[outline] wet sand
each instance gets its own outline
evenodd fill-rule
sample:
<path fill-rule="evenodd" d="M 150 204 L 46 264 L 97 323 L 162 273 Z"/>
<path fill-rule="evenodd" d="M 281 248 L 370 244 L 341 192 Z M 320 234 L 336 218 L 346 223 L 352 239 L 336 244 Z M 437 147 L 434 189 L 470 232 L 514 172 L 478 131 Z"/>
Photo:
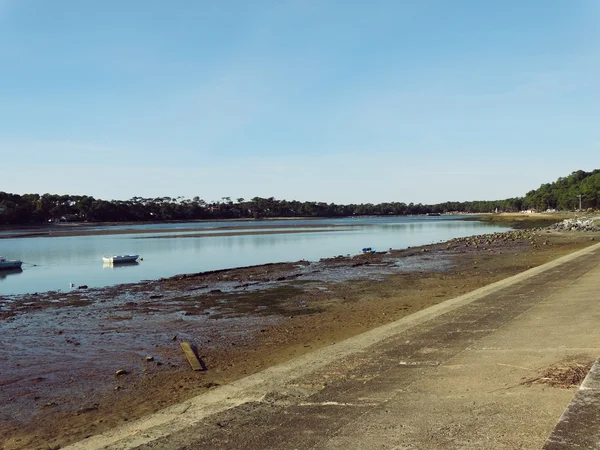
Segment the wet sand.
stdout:
<path fill-rule="evenodd" d="M 115 426 L 278 363 L 344 339 L 533 267 L 594 243 L 598 235 L 579 233 L 564 234 L 540 230 L 511 232 L 453 240 L 446 243 L 388 252 L 326 259 L 321 261 L 275 264 L 195 274 L 93 290 L 0 297 L 0 322 L 2 326 L 0 364 L 0 448 L 13 449 L 61 446 Z M 207 371 L 192 372 L 179 347 L 181 340 L 196 346 Z M 120 368 L 128 374 L 115 375 Z"/>
<path fill-rule="evenodd" d="M 260 223 L 255 225 L 233 226 L 205 227 L 167 228 L 146 229 L 134 228 L 108 228 L 97 229 L 92 226 L 70 227 L 61 226 L 31 230 L 27 229 L 4 230 L 4 234 L 0 234 L 0 239 L 46 237 L 50 238 L 55 237 L 82 236 L 109 235 L 148 234 L 174 233 L 168 237 L 204 237 L 263 234 L 304 233 L 313 231 L 333 231 L 347 227 L 349 225 L 327 224 L 285 224 L 271 225 Z"/>

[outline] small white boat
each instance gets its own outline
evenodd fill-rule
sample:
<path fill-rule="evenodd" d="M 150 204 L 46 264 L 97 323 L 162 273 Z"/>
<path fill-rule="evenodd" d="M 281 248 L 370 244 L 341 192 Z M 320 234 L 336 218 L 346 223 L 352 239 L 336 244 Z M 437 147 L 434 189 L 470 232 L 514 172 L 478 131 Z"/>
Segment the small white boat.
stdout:
<path fill-rule="evenodd" d="M 4 257 L 0 256 L 0 270 L 13 269 L 17 269 L 21 268 L 22 262 L 23 261 L 15 260 L 6 260 Z"/>
<path fill-rule="evenodd" d="M 111 256 L 104 256 L 102 260 L 106 263 L 114 264 L 125 263 L 131 263 L 136 261 L 139 257 L 139 255 L 115 255 Z"/>

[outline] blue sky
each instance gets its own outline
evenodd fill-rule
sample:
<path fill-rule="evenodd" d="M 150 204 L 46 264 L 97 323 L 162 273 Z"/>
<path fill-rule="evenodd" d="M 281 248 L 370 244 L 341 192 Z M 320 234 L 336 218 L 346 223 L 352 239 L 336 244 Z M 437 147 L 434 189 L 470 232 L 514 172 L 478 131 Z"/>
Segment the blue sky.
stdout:
<path fill-rule="evenodd" d="M 578 169 L 600 169 L 600 3 L 594 0 L 412 1 L 200 1 L 105 0 L 101 1 L 0 0 L 0 190 L 18 193 L 38 192 L 85 194 L 108 199 L 126 199 L 136 196 L 199 196 L 206 200 L 255 196 L 343 203 L 397 201 L 431 203 L 453 200 L 498 199 L 523 195 L 529 190 Z"/>

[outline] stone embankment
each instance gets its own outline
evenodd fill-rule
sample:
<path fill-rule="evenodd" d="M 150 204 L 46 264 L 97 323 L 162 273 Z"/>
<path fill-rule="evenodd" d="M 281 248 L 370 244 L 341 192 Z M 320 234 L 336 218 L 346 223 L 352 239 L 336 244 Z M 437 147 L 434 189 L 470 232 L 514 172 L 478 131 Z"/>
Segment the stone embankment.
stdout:
<path fill-rule="evenodd" d="M 586 219 L 582 218 L 578 219 L 576 218 L 574 219 L 567 219 L 563 221 L 553 225 L 549 228 L 559 231 L 574 231 L 595 232 L 600 231 L 600 219 Z"/>
<path fill-rule="evenodd" d="M 461 248 L 464 244 L 464 247 L 477 249 L 490 250 L 495 247 L 505 247 L 507 243 L 514 242 L 527 241 L 536 248 L 538 244 L 546 245 L 550 242 L 542 237 L 543 228 L 534 228 L 536 229 L 519 230 L 515 230 L 504 232 L 498 232 L 491 234 L 478 235 L 466 237 L 455 238 L 447 242 L 447 248 L 452 249 Z"/>

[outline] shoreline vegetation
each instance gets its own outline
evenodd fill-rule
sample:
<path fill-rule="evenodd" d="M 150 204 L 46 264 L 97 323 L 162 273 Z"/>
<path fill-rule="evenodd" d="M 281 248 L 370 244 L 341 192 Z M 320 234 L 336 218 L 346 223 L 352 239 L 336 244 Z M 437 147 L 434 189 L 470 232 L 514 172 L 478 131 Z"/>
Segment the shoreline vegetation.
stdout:
<path fill-rule="evenodd" d="M 198 196 L 191 199 L 183 197 L 160 197 L 152 198 L 134 197 L 128 200 L 104 200 L 85 195 L 29 194 L 20 195 L 12 193 L 0 192 L 0 225 L 26 225 L 55 223 L 116 222 L 124 223 L 135 222 L 153 222 L 205 220 L 285 218 L 373 216 L 466 213 L 515 212 L 524 211 L 564 211 L 600 209 L 600 168 L 591 172 L 577 171 L 552 183 L 543 184 L 539 189 L 530 191 L 523 197 L 485 201 L 450 201 L 431 205 L 398 202 L 350 204 L 346 205 L 311 201 L 279 200 L 272 197 L 267 198 L 255 197 L 251 199 L 223 197 L 219 200 L 208 202 Z"/>
<path fill-rule="evenodd" d="M 9 450 L 44 447 L 57 448 L 101 432 L 277 364 L 401 318 L 595 243 L 600 233 L 559 232 L 535 228 L 454 239 L 441 243 L 387 252 L 324 259 L 320 261 L 273 264 L 186 275 L 98 289 L 0 297 L 0 315 L 6 352 L 0 379 L 0 417 L 0 447 Z M 207 371 L 191 372 L 178 344 L 184 340 L 196 346 Z M 22 342 L 23 336 L 35 336 L 35 346 Z"/>

